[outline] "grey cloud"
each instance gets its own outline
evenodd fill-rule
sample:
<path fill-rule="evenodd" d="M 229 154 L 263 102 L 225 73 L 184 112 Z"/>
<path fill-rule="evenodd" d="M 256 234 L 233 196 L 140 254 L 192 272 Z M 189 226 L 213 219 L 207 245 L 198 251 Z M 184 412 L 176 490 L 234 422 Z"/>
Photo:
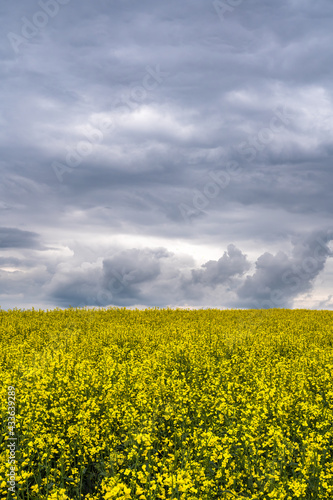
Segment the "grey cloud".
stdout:
<path fill-rule="evenodd" d="M 104 260 L 103 265 L 103 272 L 104 276 L 103 283 L 105 289 L 110 291 L 118 297 L 131 299 L 135 298 L 139 299 L 140 295 L 140 289 L 139 285 L 156 280 L 161 272 L 161 267 L 160 260 L 169 257 L 169 253 L 164 249 L 156 249 L 158 250 L 145 249 L 141 250 L 133 249 L 124 251 L 112 258 Z"/>
<path fill-rule="evenodd" d="M 303 293 L 308 292 L 312 289 L 314 280 L 323 269 L 327 259 L 333 255 L 327 243 L 333 239 L 333 232 L 329 231 L 326 232 L 318 231 L 301 240 L 299 236 L 294 242 L 292 257 L 281 251 L 274 255 L 267 252 L 260 256 L 256 262 L 256 272 L 251 276 L 247 276 L 244 283 L 238 288 L 237 292 L 239 299 L 243 300 L 243 304 L 248 307 L 257 307 L 261 308 L 278 307 L 292 307 L 293 299 Z"/>
<path fill-rule="evenodd" d="M 25 231 L 15 228 L 4 227 L 0 227 L 0 249 L 20 248 L 40 248 L 39 236 L 36 232 Z"/>
<path fill-rule="evenodd" d="M 5 257 L 0 257 L 0 266 L 4 267 L 7 266 L 11 267 L 15 267 L 22 264 L 22 262 L 21 260 L 17 258 Z"/>
<path fill-rule="evenodd" d="M 82 265 L 79 270 L 67 272 L 60 281 L 56 277 L 53 281 L 58 284 L 52 293 L 52 298 L 63 304 L 64 300 L 74 305 L 105 305 L 110 304 L 130 306 L 137 304 L 144 304 L 148 306 L 197 304 L 215 305 L 219 303 L 220 307 L 233 306 L 237 303 L 242 307 L 260 308 L 275 307 L 291 307 L 295 298 L 312 290 L 314 280 L 324 268 L 326 261 L 333 253 L 328 244 L 333 238 L 333 234 L 328 231 L 318 231 L 304 236 L 295 236 L 293 249 L 290 255 L 280 250 L 275 256 L 268 252 L 263 253 L 256 261 L 254 274 L 249 275 L 251 264 L 246 255 L 231 243 L 220 259 L 208 261 L 200 267 L 196 267 L 188 260 L 182 261 L 177 256 L 163 248 L 153 249 L 134 249 L 122 251 L 109 258 L 104 259 L 101 268 L 86 270 Z"/>
<path fill-rule="evenodd" d="M 217 285 L 226 283 L 230 278 L 236 275 L 242 275 L 251 268 L 246 256 L 232 244 L 228 246 L 227 250 L 218 261 L 211 260 L 202 265 L 202 269 L 192 271 L 192 281 L 194 285 L 199 283 L 205 286 L 210 286 L 214 287 Z"/>
<path fill-rule="evenodd" d="M 8 296 L 15 297 L 15 291 L 24 294 L 29 293 L 30 300 L 37 300 L 41 289 L 46 303 L 63 307 L 104 306 L 111 305 L 131 307 L 137 304 L 162 307 L 168 306 L 225 307 L 292 307 L 294 300 L 303 294 L 312 290 L 315 279 L 324 268 L 328 258 L 333 256 L 329 243 L 333 238 L 333 232 L 317 231 L 304 236 L 293 236 L 293 250 L 289 253 L 281 251 L 274 255 L 266 251 L 255 261 L 255 272 L 251 276 L 251 263 L 245 254 L 234 245 L 230 244 L 219 260 L 210 260 L 199 267 L 188 255 L 181 256 L 162 248 L 151 248 L 135 249 L 111 252 L 109 256 L 88 262 L 84 254 L 80 263 L 74 252 L 68 255 L 65 263 L 55 256 L 52 264 L 46 257 L 40 261 L 35 257 L 35 266 L 29 262 L 29 271 L 20 271 L 12 272 L 0 271 L 2 286 L 2 297 Z M 6 259 L 0 261 L 2 265 L 16 265 L 23 269 L 28 266 L 21 259 Z M 319 306 L 328 302 L 320 301 Z"/>
<path fill-rule="evenodd" d="M 331 223 L 333 178 L 332 169 L 333 94 L 332 89 L 332 31 L 333 5 L 331 1 L 253 0 L 239 2 L 220 19 L 211 1 L 113 0 L 57 2 L 60 10 L 15 51 L 7 36 L 9 32 L 22 36 L 22 17 L 33 23 L 41 3 L 34 0 L 20 0 L 0 4 L 2 41 L 0 45 L 2 105 L 0 115 L 0 139 L 1 147 L 0 224 L 4 228 L 0 248 L 21 262 L 0 261 L 3 268 L 18 267 L 21 276 L 4 272 L 1 277 L 5 289 L 22 294 L 22 299 L 8 298 L 6 304 L 30 304 L 30 298 L 42 304 L 107 304 L 114 300 L 124 305 L 194 301 L 197 306 L 214 302 L 244 307 L 266 303 L 271 293 L 280 289 L 281 303 L 292 306 L 295 297 L 312 290 L 320 266 L 302 278 L 292 277 L 299 287 L 292 290 L 292 284 L 279 283 L 279 275 L 311 257 L 312 241 L 294 241 L 294 253 L 287 253 L 293 235 L 326 227 Z M 176 253 L 158 257 L 155 247 L 171 248 L 175 241 L 199 249 L 203 241 L 212 252 L 204 266 L 181 264 Z M 240 168 L 224 187 L 209 174 L 223 171 L 230 160 L 238 163 Z M 147 81 L 147 68 L 159 68 L 166 78 Z M 225 249 L 231 241 L 242 250 L 229 250 L 217 260 L 216 248 Z M 66 166 L 61 183 L 53 168 L 54 161 Z M 247 279 L 248 263 L 259 255 L 256 272 Z M 108 246 L 129 236 L 132 241 L 108 252 Z M 272 126 L 277 110 L 284 109 L 288 117 Z M 186 221 L 178 206 L 184 204 L 194 211 Z M 88 247 L 95 241 L 91 258 L 83 257 Z M 137 235 L 144 250 L 139 250 L 132 236 Z M 122 276 L 118 291 L 113 272 Z M 67 158 L 81 155 L 75 166 Z M 100 129 L 107 120 L 113 125 L 106 129 Z M 70 257 L 63 248 L 76 249 Z"/>
<path fill-rule="evenodd" d="M 173 254 L 162 248 L 156 249 L 134 249 L 117 252 L 114 256 L 103 259 L 101 265 L 96 264 L 82 265 L 72 270 L 67 267 L 59 269 L 46 289 L 51 300 L 64 307 L 70 304 L 74 306 L 103 306 L 112 304 L 124 306 L 130 306 L 138 303 L 149 304 L 158 302 L 160 306 L 159 297 L 154 296 L 153 286 L 158 286 L 157 282 L 171 276 L 168 269 L 169 263 L 165 266 L 165 261 L 173 261 Z"/>
<path fill-rule="evenodd" d="M 70 305 L 74 307 L 83 307 L 87 305 L 94 306 L 100 306 L 98 295 L 100 287 L 101 273 L 97 266 L 79 266 L 73 269 L 66 268 L 57 270 L 50 281 L 45 287 L 45 292 L 51 301 L 62 307 L 69 307 Z"/>

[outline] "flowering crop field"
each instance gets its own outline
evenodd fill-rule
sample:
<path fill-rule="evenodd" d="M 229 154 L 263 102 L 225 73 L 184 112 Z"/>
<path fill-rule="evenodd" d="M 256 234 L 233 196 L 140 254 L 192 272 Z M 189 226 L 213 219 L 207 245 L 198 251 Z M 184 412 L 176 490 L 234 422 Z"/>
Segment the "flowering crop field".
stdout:
<path fill-rule="evenodd" d="M 168 309 L 131 310 L 115 308 L 90 310 L 69 308 L 65 310 L 0 311 L 0 369 L 1 383 L 0 498 L 40 500 L 177 499 L 187 500 L 230 499 L 333 499 L 333 311 L 273 309 L 266 310 Z"/>

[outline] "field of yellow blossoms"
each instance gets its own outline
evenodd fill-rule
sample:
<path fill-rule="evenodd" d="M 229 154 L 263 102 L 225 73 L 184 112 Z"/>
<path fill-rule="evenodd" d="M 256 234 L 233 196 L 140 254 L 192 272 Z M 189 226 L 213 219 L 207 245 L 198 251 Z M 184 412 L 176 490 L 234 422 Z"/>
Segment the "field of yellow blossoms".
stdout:
<path fill-rule="evenodd" d="M 333 499 L 333 311 L 273 309 L 268 310 L 166 309 L 70 309 L 0 311 L 0 393 L 1 423 L 0 460 L 0 499 L 48 500 L 175 499 L 257 499 Z"/>

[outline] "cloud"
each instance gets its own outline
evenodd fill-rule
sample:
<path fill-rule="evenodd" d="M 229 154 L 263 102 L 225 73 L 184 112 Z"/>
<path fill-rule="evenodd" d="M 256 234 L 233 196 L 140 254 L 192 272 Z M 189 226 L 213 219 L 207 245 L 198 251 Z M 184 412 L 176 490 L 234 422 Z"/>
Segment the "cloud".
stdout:
<path fill-rule="evenodd" d="M 274 293 L 281 294 L 279 304 L 290 306 L 305 293 L 313 293 L 311 305 L 322 303 L 325 293 L 316 280 L 319 272 L 331 277 L 323 263 L 311 270 L 310 260 L 316 244 L 313 235 L 330 226 L 332 215 L 332 158 L 333 102 L 330 67 L 333 51 L 331 23 L 333 8 L 332 1 L 256 0 L 238 2 L 221 20 L 212 2 L 195 1 L 90 1 L 53 3 L 57 12 L 48 15 L 46 26 L 35 27 L 43 21 L 41 1 L 21 0 L 2 3 L 0 11 L 3 38 L 0 46 L 2 101 L 0 116 L 1 161 L 0 210 L 0 250 L 2 302 L 3 306 L 87 304 L 184 304 L 247 307 L 267 306 Z M 26 38 L 15 51 L 10 33 Z M 231 173 L 230 164 L 239 165 Z M 309 271 L 299 270 L 303 263 Z"/>
<path fill-rule="evenodd" d="M 41 248 L 38 240 L 40 236 L 36 233 L 28 231 L 24 231 L 16 228 L 0 227 L 0 248 L 2 249 L 19 248 L 17 249 L 30 248 Z"/>
<path fill-rule="evenodd" d="M 207 286 L 215 287 L 220 284 L 224 284 L 232 277 L 236 275 L 243 275 L 250 268 L 250 264 L 244 254 L 232 244 L 229 244 L 226 252 L 223 255 L 218 261 L 211 260 L 202 265 L 201 269 L 192 271 L 192 284 L 200 284 Z"/>
<path fill-rule="evenodd" d="M 299 237 L 294 240 L 294 246 L 291 257 L 281 251 L 274 255 L 266 252 L 258 258 L 255 265 L 256 269 L 255 273 L 251 276 L 247 276 L 244 282 L 237 290 L 237 294 L 245 307 L 257 307 L 261 308 L 278 307 L 291 307 L 293 299 L 302 294 L 311 290 L 315 279 L 323 269 L 327 258 L 333 256 L 333 253 L 327 244 L 333 239 L 333 233 L 328 231 L 326 232 L 318 231 L 301 240 Z"/>
<path fill-rule="evenodd" d="M 228 245 L 227 249 L 219 260 L 210 260 L 200 266 L 194 264 L 191 258 L 175 254 L 163 248 L 149 248 L 124 250 L 95 263 L 86 263 L 76 268 L 61 265 L 48 288 L 51 300 L 55 300 L 58 305 L 93 306 L 115 305 L 128 307 L 137 304 L 161 307 L 167 305 L 178 306 L 236 307 L 264 308 L 271 307 L 292 307 L 294 300 L 303 294 L 312 290 L 315 279 L 323 269 L 328 258 L 333 256 L 333 252 L 328 245 L 333 236 L 329 231 L 317 231 L 311 234 L 295 236 L 293 248 L 290 254 L 280 251 L 275 255 L 265 252 L 259 256 L 255 263 L 255 272 L 251 275 L 251 264 L 246 255 L 233 244 Z"/>
<path fill-rule="evenodd" d="M 169 258 L 169 253 L 164 249 L 145 249 L 141 250 L 135 249 L 131 249 L 120 253 L 112 258 L 103 260 L 103 287 L 117 296 L 118 300 L 122 299 L 131 300 L 138 300 L 142 299 L 141 285 L 156 281 L 161 273 L 161 263 L 162 259 Z"/>

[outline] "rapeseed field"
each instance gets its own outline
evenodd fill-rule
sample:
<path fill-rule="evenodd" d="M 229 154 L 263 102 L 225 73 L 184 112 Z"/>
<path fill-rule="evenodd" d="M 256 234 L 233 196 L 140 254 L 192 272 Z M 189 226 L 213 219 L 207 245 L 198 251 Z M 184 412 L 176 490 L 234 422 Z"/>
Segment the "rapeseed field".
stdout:
<path fill-rule="evenodd" d="M 90 310 L 69 308 L 65 310 L 0 311 L 1 411 L 2 420 L 0 451 L 0 498 L 32 500 L 128 500 L 179 499 L 183 500 L 236 499 L 327 499 L 333 498 L 333 312 L 325 311 L 275 309 L 265 310 L 201 310 L 161 309 L 131 310 L 114 308 Z"/>

